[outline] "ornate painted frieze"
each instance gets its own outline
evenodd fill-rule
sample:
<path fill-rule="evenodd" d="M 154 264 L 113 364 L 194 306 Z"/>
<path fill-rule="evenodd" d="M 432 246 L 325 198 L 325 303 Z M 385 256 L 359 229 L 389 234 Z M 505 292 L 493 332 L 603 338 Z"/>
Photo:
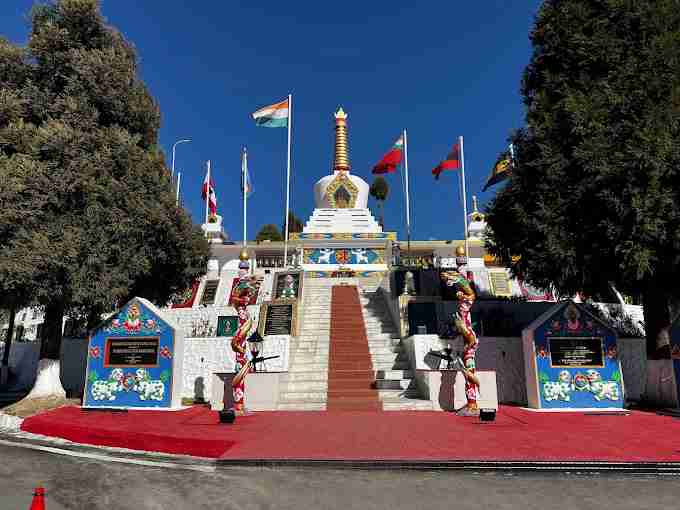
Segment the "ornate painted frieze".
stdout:
<path fill-rule="evenodd" d="M 334 264 L 343 265 L 366 264 L 384 264 L 384 249 L 354 248 L 312 248 L 310 249 L 304 249 L 304 264 Z"/>

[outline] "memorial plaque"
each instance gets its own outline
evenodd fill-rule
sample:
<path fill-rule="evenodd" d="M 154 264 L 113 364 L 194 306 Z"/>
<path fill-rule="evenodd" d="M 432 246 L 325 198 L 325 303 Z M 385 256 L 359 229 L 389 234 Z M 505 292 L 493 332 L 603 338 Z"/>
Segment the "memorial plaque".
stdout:
<path fill-rule="evenodd" d="M 219 316 L 218 319 L 217 331 L 216 336 L 221 337 L 227 337 L 234 336 L 238 328 L 238 316 Z"/>
<path fill-rule="evenodd" d="M 603 339 L 600 337 L 554 337 L 549 339 L 549 347 L 551 359 L 551 367 L 559 368 L 586 367 L 604 367 Z"/>
<path fill-rule="evenodd" d="M 106 342 L 104 367 L 154 367 L 158 365 L 158 356 L 160 339 L 157 337 L 123 337 L 119 338 L 108 338 Z"/>
<path fill-rule="evenodd" d="M 275 286 L 274 299 L 296 299 L 299 297 L 300 281 L 300 272 L 295 273 L 276 273 L 276 282 Z"/>
<path fill-rule="evenodd" d="M 505 271 L 488 271 L 488 276 L 492 293 L 496 296 L 506 297 L 510 297 L 512 294 L 511 286 L 509 277 Z"/>
<path fill-rule="evenodd" d="M 293 323 L 294 305 L 292 304 L 267 304 L 266 311 L 264 332 L 264 336 L 271 335 L 292 335 Z"/>

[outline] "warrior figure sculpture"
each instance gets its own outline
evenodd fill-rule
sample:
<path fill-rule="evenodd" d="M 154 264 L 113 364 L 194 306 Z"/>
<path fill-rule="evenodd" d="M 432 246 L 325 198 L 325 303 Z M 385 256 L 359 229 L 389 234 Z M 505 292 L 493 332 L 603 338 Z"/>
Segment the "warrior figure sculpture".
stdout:
<path fill-rule="evenodd" d="M 248 275 L 249 266 L 247 253 L 244 249 L 240 256 L 241 261 L 239 265 L 239 277 L 232 295 L 232 302 L 236 309 L 238 316 L 238 328 L 231 342 L 232 349 L 235 353 L 235 367 L 236 375 L 232 381 L 232 386 L 234 405 L 234 412 L 239 416 L 247 413 L 244 400 L 245 388 L 245 378 L 251 367 L 247 357 L 247 342 L 253 323 L 248 312 L 247 308 L 257 291 L 256 287 L 252 284 L 251 279 Z"/>
<path fill-rule="evenodd" d="M 468 280 L 457 270 L 441 272 L 441 278 L 447 286 L 454 287 L 458 303 L 454 319 L 455 328 L 458 334 L 462 336 L 464 341 L 463 357 L 461 370 L 465 378 L 465 390 L 467 405 L 460 409 L 457 414 L 463 416 L 475 416 L 479 414 L 477 402 L 479 386 L 479 380 L 475 373 L 475 357 L 478 346 L 478 339 L 472 327 L 470 311 L 475 299 L 475 294 Z"/>

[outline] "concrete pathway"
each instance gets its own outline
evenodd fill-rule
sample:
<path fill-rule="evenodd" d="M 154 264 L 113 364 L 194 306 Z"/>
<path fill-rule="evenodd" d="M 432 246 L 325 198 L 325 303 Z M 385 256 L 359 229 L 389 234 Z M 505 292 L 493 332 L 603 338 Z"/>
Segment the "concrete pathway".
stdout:
<path fill-rule="evenodd" d="M 680 484 L 677 477 L 651 477 L 479 474 L 444 471 L 386 471 L 238 468 L 222 469 L 212 473 L 101 462 L 0 445 L 0 508 L 4 510 L 28 509 L 34 486 L 43 485 L 47 490 L 47 510 L 78 509 L 134 510 L 149 509 L 329 509 L 358 510 L 414 508 L 430 510 L 454 508 L 458 510 L 492 508 L 496 510 L 514 509 L 533 510 L 600 508 L 651 510 L 676 508 L 680 495 Z"/>

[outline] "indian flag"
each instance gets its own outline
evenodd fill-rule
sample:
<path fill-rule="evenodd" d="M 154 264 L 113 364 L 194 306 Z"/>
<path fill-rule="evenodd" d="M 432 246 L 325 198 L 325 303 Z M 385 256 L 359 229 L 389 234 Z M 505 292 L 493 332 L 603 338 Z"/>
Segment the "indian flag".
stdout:
<path fill-rule="evenodd" d="M 260 109 L 253 113 L 252 116 L 258 126 L 274 128 L 284 127 L 288 127 L 289 109 L 289 100 L 287 99 L 283 101 Z"/>

